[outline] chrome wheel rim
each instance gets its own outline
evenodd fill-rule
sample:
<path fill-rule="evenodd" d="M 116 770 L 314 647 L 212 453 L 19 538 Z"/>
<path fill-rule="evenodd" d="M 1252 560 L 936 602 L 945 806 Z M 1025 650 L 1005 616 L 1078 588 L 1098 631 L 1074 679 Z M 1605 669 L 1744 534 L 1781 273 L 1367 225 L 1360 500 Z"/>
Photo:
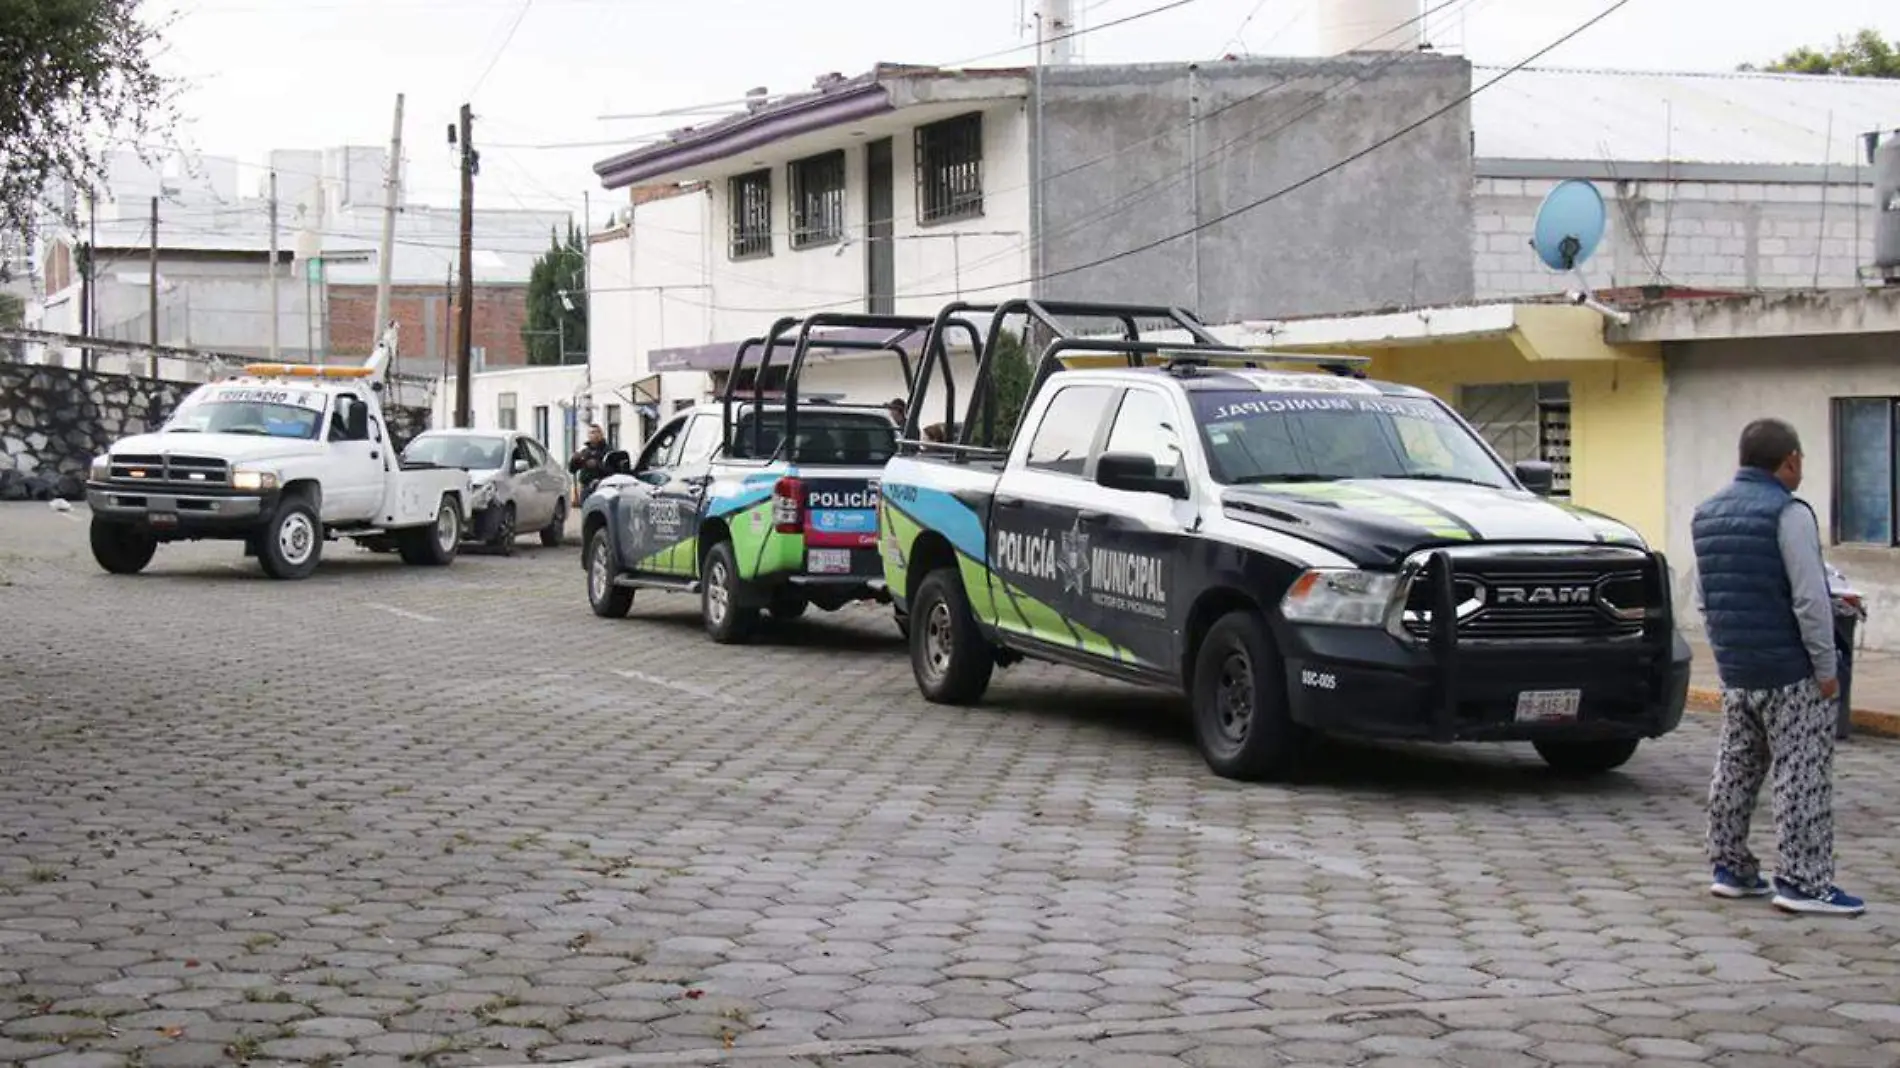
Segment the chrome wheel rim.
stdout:
<path fill-rule="evenodd" d="M 927 616 L 923 635 L 926 667 L 933 679 L 939 679 L 945 676 L 950 666 L 954 644 L 952 621 L 948 605 L 941 600 L 932 605 Z"/>
<path fill-rule="evenodd" d="M 716 559 L 711 562 L 708 570 L 707 593 L 707 605 L 706 609 L 708 618 L 715 626 L 723 624 L 729 610 L 730 594 L 727 588 L 728 572 L 724 560 Z"/>
<path fill-rule="evenodd" d="M 1249 733 L 1254 703 L 1254 685 L 1250 661 L 1244 652 L 1237 651 L 1230 654 L 1222 661 L 1214 695 L 1215 710 L 1222 739 L 1237 746 L 1245 742 Z"/>
<path fill-rule="evenodd" d="M 594 601 L 598 602 L 606 596 L 611 580 L 605 551 L 601 539 L 597 537 L 590 555 L 589 577 L 590 595 Z"/>
<path fill-rule="evenodd" d="M 436 532 L 438 547 L 444 552 L 454 550 L 458 539 L 458 523 L 453 509 L 446 503 L 439 508 L 436 524 Z"/>
<path fill-rule="evenodd" d="M 315 524 L 306 513 L 296 512 L 285 517 L 278 527 L 277 542 L 280 555 L 290 565 L 301 565 L 309 559 L 316 543 Z"/>

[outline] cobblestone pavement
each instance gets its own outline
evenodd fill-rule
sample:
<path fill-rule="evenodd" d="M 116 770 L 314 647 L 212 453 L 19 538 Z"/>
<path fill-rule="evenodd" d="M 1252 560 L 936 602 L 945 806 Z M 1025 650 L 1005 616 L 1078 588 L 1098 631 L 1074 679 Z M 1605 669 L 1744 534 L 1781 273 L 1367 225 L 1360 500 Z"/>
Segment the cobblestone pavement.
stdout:
<path fill-rule="evenodd" d="M 339 546 L 312 581 L 272 584 L 226 544 L 170 547 L 143 577 L 106 577 L 87 556 L 83 515 L 8 505 L 0 521 L 0 1061 L 62 1065 L 515 1063 L 591 1058 L 626 1066 L 1193 1065 L 1900 1064 L 1899 745 L 1858 739 L 1842 752 L 1837 803 L 1843 884 L 1876 902 L 1860 920 L 1795 919 L 1706 896 L 1699 842 L 1712 728 L 1701 716 L 1601 782 L 1555 781 L 1530 754 L 1501 748 L 1338 750 L 1295 787 L 1228 784 L 1205 771 L 1166 700 L 1054 668 L 1011 668 L 981 710 L 926 706 L 883 613 L 817 614 L 742 651 L 706 643 L 685 599 L 645 595 L 627 622 L 588 614 L 575 548 L 463 559 L 445 573 Z"/>

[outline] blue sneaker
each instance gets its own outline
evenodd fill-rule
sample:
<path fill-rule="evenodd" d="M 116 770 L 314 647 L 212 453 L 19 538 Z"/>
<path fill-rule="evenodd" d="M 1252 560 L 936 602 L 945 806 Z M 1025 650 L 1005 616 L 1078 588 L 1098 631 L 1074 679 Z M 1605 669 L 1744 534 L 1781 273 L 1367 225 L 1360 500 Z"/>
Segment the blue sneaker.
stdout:
<path fill-rule="evenodd" d="M 1857 916 L 1864 912 L 1865 904 L 1863 900 L 1847 894 L 1837 887 L 1830 886 L 1824 894 L 1816 896 L 1801 891 L 1782 879 L 1776 878 L 1773 904 L 1786 912 L 1824 915 Z"/>
<path fill-rule="evenodd" d="M 1713 896 L 1732 899 L 1754 898 L 1767 896 L 1773 892 L 1771 885 L 1760 873 L 1750 878 L 1744 878 L 1736 874 L 1725 865 L 1716 865 L 1710 891 Z"/>

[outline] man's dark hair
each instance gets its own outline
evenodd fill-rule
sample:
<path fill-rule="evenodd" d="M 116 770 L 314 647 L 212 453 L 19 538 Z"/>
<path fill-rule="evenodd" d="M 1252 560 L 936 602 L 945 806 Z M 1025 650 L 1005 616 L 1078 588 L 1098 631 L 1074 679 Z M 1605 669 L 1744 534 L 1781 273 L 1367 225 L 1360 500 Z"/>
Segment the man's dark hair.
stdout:
<path fill-rule="evenodd" d="M 1774 473 L 1791 456 L 1801 450 L 1799 435 L 1791 425 L 1779 419 L 1766 418 L 1753 421 L 1744 428 L 1739 439 L 1739 466 Z"/>

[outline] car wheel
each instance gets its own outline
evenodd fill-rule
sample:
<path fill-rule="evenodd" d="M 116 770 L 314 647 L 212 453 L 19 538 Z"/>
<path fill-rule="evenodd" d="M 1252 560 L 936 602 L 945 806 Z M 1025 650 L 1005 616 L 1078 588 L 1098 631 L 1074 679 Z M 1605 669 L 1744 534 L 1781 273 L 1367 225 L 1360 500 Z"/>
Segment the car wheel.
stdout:
<path fill-rule="evenodd" d="M 320 561 L 323 544 L 323 532 L 315 507 L 307 497 L 293 496 L 283 500 L 259 539 L 259 563 L 267 576 L 281 580 L 302 580 L 315 571 Z"/>
<path fill-rule="evenodd" d="M 405 563 L 417 566 L 445 566 L 453 562 L 458 552 L 462 537 L 462 524 L 459 506 L 452 496 L 445 495 L 440 501 L 435 520 L 431 525 L 402 531 L 398 548 Z"/>
<path fill-rule="evenodd" d="M 586 545 L 586 568 L 589 604 L 594 614 L 603 618 L 624 618 L 630 610 L 636 593 L 633 589 L 616 585 L 614 581 L 618 570 L 614 563 L 612 543 L 608 532 L 604 527 L 595 531 Z"/>
<path fill-rule="evenodd" d="M 513 555 L 517 533 L 517 513 L 514 503 L 504 505 L 497 521 L 496 529 L 491 539 L 490 548 L 503 555 Z"/>
<path fill-rule="evenodd" d="M 1203 758 L 1216 774 L 1230 779 L 1257 780 L 1285 777 L 1296 769 L 1309 750 L 1309 733 L 1291 720 L 1284 681 L 1284 666 L 1264 621 L 1253 611 L 1233 611 L 1216 622 L 1203 640 L 1196 658 L 1190 689 L 1195 737 Z"/>
<path fill-rule="evenodd" d="M 154 557 L 157 545 L 156 538 L 148 532 L 127 524 L 117 523 L 95 517 L 90 523 L 90 546 L 96 562 L 106 571 L 113 574 L 135 574 L 143 570 Z"/>
<path fill-rule="evenodd" d="M 730 542 L 719 542 L 708 552 L 702 572 L 702 615 L 707 635 L 719 644 L 736 644 L 747 641 L 757 622 L 757 609 L 740 603 L 740 582 L 734 553 Z"/>
<path fill-rule="evenodd" d="M 1536 741 L 1532 746 L 1551 768 L 1559 774 L 1582 776 L 1602 774 L 1622 766 L 1633 756 L 1639 745 L 1639 739 L 1607 739 L 1574 741 Z"/>
<path fill-rule="evenodd" d="M 921 693 L 931 702 L 958 705 L 972 704 L 982 697 L 991 679 L 995 665 L 994 649 L 979 631 L 957 572 L 950 567 L 931 572 L 923 581 L 914 600 L 912 616 L 916 625 L 905 627 L 909 642 L 914 674 Z"/>
<path fill-rule="evenodd" d="M 551 522 L 538 533 L 542 546 L 551 548 L 560 546 L 564 540 L 568 511 L 568 503 L 564 497 L 558 502 Z"/>
<path fill-rule="evenodd" d="M 768 611 L 776 621 L 792 621 L 804 616 L 812 603 L 805 597 L 792 590 L 782 589 L 774 594 Z"/>

